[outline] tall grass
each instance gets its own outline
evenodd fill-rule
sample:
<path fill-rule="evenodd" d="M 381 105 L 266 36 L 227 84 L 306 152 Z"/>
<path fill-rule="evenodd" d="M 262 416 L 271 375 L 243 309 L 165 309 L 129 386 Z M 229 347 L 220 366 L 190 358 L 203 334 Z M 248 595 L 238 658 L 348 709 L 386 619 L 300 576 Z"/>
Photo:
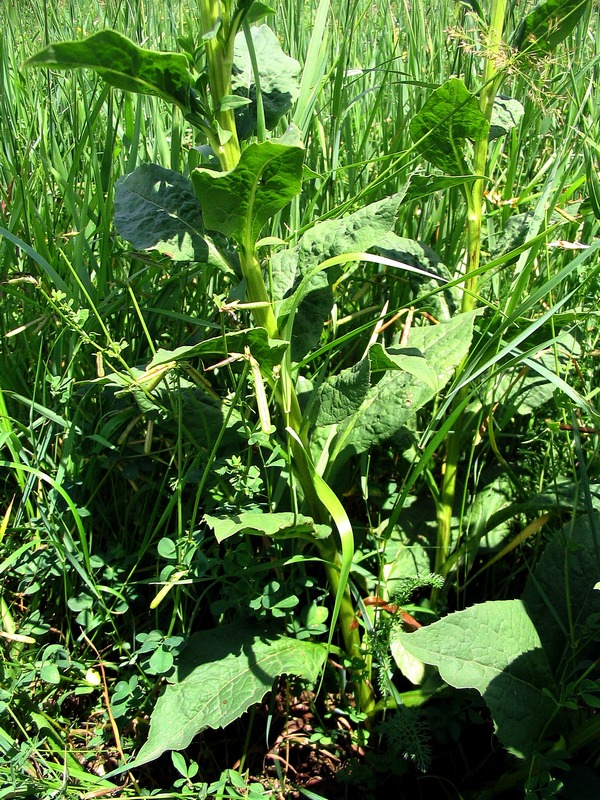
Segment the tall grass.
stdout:
<path fill-rule="evenodd" d="M 219 570 L 217 549 L 202 540 L 200 521 L 207 498 L 229 494 L 232 464 L 246 493 L 257 463 L 252 447 L 236 454 L 227 420 L 211 407 L 198 408 L 188 375 L 164 393 L 161 413 L 144 415 L 128 394 L 94 382 L 114 369 L 133 376 L 159 346 L 174 347 L 222 326 L 215 297 L 232 289 L 215 274 L 130 250 L 115 234 L 112 218 L 115 181 L 148 160 L 186 172 L 195 142 L 180 115 L 154 100 L 111 91 L 89 73 L 21 72 L 22 61 L 48 42 L 78 38 L 108 25 L 151 47 L 176 50 L 178 36 L 195 30 L 192 3 L 82 0 L 6 2 L 0 7 L 0 289 L 0 519 L 0 630 L 4 632 L 0 662 L 0 779 L 17 794 L 92 791 L 94 773 L 108 772 L 121 747 L 131 752 L 141 742 L 160 678 L 138 651 L 144 636 L 157 629 L 166 638 L 205 626 L 243 583 L 251 588 L 258 575 L 240 552 Z M 554 57 L 530 72 L 509 70 L 502 91 L 525 105 L 523 123 L 492 146 L 480 294 L 490 314 L 461 379 L 471 388 L 472 428 L 499 427 L 496 441 L 474 437 L 463 457 L 456 527 L 466 538 L 459 556 L 467 563 L 474 521 L 468 498 L 500 472 L 524 495 L 570 477 L 579 484 L 569 405 L 592 432 L 585 440 L 586 480 L 597 481 L 599 472 L 593 404 L 597 401 L 597 258 L 575 263 L 571 245 L 591 245 L 598 238 L 598 222 L 582 203 L 588 192 L 583 143 L 598 147 L 600 123 L 596 88 L 600 80 L 600 27 L 590 17 Z M 313 41 L 317 86 L 312 99 L 307 95 L 306 163 L 311 177 L 291 214 L 292 230 L 404 188 L 412 175 L 429 173 L 412 148 L 407 126 L 431 89 L 457 74 L 477 93 L 482 61 L 475 18 L 467 6 L 443 1 L 382 2 L 281 3 L 272 22 L 287 52 L 304 63 L 318 9 L 327 23 L 322 41 Z M 367 532 L 398 519 L 410 491 L 436 483 L 437 452 L 452 423 L 441 404 L 419 419 L 417 455 L 406 462 L 390 449 L 359 461 L 345 487 Z M 343 334 L 354 325 L 376 321 L 385 301 L 391 314 L 411 304 L 408 283 L 373 265 L 339 287 L 336 325 L 324 344 L 336 369 L 349 364 L 358 337 L 344 345 Z M 403 203 L 397 233 L 432 246 L 456 278 L 465 270 L 466 207 L 458 189 Z M 551 356 L 552 429 L 537 412 L 525 418 L 512 405 L 494 422 L 494 411 L 506 397 L 505 375 L 516 381 L 526 356 L 534 362 L 541 351 Z M 175 543 L 178 564 L 196 564 L 197 585 L 175 581 L 167 600 L 150 611 L 157 585 L 169 580 L 168 542 Z M 129 714 L 137 721 L 119 736 L 103 693 L 132 678 Z M 239 375 L 225 371 L 216 380 L 239 401 L 236 422 L 243 427 L 254 412 Z M 354 494 L 351 483 L 365 486 L 372 479 L 398 484 L 381 508 L 366 490 Z M 521 240 L 534 243 L 518 254 L 508 227 L 516 213 L 524 214 Z M 222 436 L 230 461 L 219 461 L 220 475 L 207 477 L 213 451 Z M 258 461 L 270 498 L 282 495 L 281 480 Z M 485 591 L 501 594 L 512 581 L 509 567 Z M 522 474 L 505 466 L 516 459 L 525 465 Z M 273 233 L 288 236 L 285 218 Z"/>

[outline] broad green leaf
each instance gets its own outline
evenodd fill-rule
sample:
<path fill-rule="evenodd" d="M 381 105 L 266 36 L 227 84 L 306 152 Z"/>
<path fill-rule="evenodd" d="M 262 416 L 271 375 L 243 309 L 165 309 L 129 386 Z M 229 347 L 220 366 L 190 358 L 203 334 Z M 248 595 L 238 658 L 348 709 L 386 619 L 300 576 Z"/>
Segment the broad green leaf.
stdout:
<path fill-rule="evenodd" d="M 403 198 L 403 194 L 397 194 L 364 207 L 344 217 L 318 222 L 301 237 L 297 249 L 300 274 L 305 275 L 314 267 L 325 260 L 345 253 L 364 252 L 376 246 L 394 227 L 399 206 Z"/>
<path fill-rule="evenodd" d="M 534 7 L 531 11 L 522 21 L 515 32 L 510 45 L 528 55 L 541 56 L 551 52 L 571 33 L 590 5 L 590 0 L 545 0 Z"/>
<path fill-rule="evenodd" d="M 404 371 L 429 387 L 435 394 L 439 391 L 441 387 L 436 373 L 422 353 L 417 348 L 411 347 L 390 347 L 385 350 L 385 355 L 390 363 L 388 369 Z M 382 360 L 382 355 L 377 347 L 377 364 L 379 365 Z"/>
<path fill-rule="evenodd" d="M 600 589 L 596 588 L 600 582 L 600 514 L 595 513 L 592 518 L 586 516 L 580 517 L 564 526 L 547 545 L 541 558 L 527 582 L 522 598 L 528 613 L 534 621 L 549 661 L 554 670 L 558 670 L 564 659 L 573 657 L 575 647 L 584 645 L 586 641 L 584 632 L 588 620 L 591 616 L 600 614 Z"/>
<path fill-rule="evenodd" d="M 328 649 L 319 645 L 274 634 L 247 624 L 227 625 L 192 635 L 185 649 L 176 660 L 176 672 L 157 702 L 152 716 L 148 738 L 133 762 L 127 765 L 128 769 L 150 762 L 169 750 L 182 750 L 189 745 L 196 734 L 208 727 L 215 729 L 225 726 L 236 719 L 252 705 L 259 702 L 272 687 L 274 680 L 282 674 L 298 675 L 310 682 L 315 681 L 324 665 Z"/>
<path fill-rule="evenodd" d="M 504 135 L 510 130 L 519 124 L 525 113 L 525 109 L 519 101 L 513 98 L 507 97 L 499 94 L 494 101 L 490 123 L 489 138 L 491 140 L 498 138 Z"/>
<path fill-rule="evenodd" d="M 433 325 L 416 327 L 411 330 L 408 342 L 409 346 L 414 348 L 423 353 L 427 361 L 437 376 L 439 392 L 453 375 L 455 368 L 467 354 L 471 341 L 475 317 L 478 312 L 471 312 L 458 314 L 449 321 Z"/>
<path fill-rule="evenodd" d="M 391 231 L 377 246 L 377 252 L 393 260 L 418 268 L 432 275 L 436 275 L 448 282 L 452 281 L 453 276 L 432 248 L 418 241 L 398 236 Z M 443 282 L 412 272 L 407 272 L 407 278 L 411 291 L 411 300 L 422 310 L 430 311 L 437 320 L 447 321 L 460 310 L 460 292 L 458 287 L 446 287 Z M 420 299 L 428 294 L 424 300 Z"/>
<path fill-rule="evenodd" d="M 185 361 L 198 357 L 217 356 L 224 358 L 231 354 L 237 354 L 244 355 L 246 346 L 262 368 L 268 370 L 280 364 L 288 345 L 286 341 L 270 339 L 264 328 L 253 328 L 244 330 L 232 332 L 225 335 L 205 340 L 193 345 L 183 345 L 173 350 L 159 349 L 147 367 L 147 372 L 171 363 Z"/>
<path fill-rule="evenodd" d="M 472 172 L 467 161 L 466 140 L 476 141 L 487 138 L 489 125 L 480 108 L 476 97 L 467 90 L 463 82 L 457 78 L 452 78 L 432 93 L 421 109 L 412 120 L 409 127 L 411 137 L 419 153 L 431 163 L 450 175 L 465 175 Z"/>
<path fill-rule="evenodd" d="M 249 252 L 252 252 L 260 231 L 268 220 L 281 210 L 300 192 L 304 154 L 304 148 L 268 141 L 249 145 L 243 152 L 239 162 L 234 169 L 226 173 L 219 173 L 201 167 L 192 172 L 192 181 L 202 209 L 205 227 L 232 237 Z"/>
<path fill-rule="evenodd" d="M 351 368 L 345 369 L 324 381 L 317 390 L 314 404 L 310 409 L 309 418 L 313 420 L 317 426 L 328 425 L 340 422 L 358 409 L 364 400 L 370 387 L 370 362 L 368 358 L 364 358 Z"/>
<path fill-rule="evenodd" d="M 473 688 L 480 692 L 490 710 L 498 737 L 504 746 L 519 757 L 528 757 L 555 712 L 556 704 L 543 690 L 556 694 L 556 687 L 539 636 L 521 600 L 487 602 L 447 616 L 435 623 L 410 634 L 397 630 L 394 634 L 410 654 L 427 664 L 435 665 L 446 682 L 456 688 Z"/>
<path fill-rule="evenodd" d="M 275 299 L 282 299 L 283 292 L 289 293 L 291 285 L 298 284 L 295 293 L 282 303 L 279 313 L 280 325 L 287 315 L 292 304 L 299 303 L 294 322 L 292 345 L 292 358 L 298 362 L 319 340 L 326 320 L 330 314 L 333 303 L 333 293 L 330 285 L 339 275 L 339 270 L 318 271 L 308 280 L 301 284 L 301 278 L 309 275 L 318 265 L 328 259 L 345 253 L 364 252 L 371 249 L 393 229 L 399 205 L 403 195 L 399 194 L 367 206 L 345 217 L 317 223 L 301 237 L 295 249 L 290 251 L 281 251 L 273 256 L 272 269 Z"/>
<path fill-rule="evenodd" d="M 532 233 L 532 229 L 536 221 L 535 215 L 531 210 L 517 214 L 511 215 L 506 222 L 497 239 L 496 246 L 491 248 L 491 255 L 495 259 L 522 246 L 529 238 L 533 238 Z"/>
<path fill-rule="evenodd" d="M 299 258 L 297 249 L 286 249 L 279 250 L 272 255 L 269 273 L 269 285 L 272 298 L 277 301 L 288 297 L 297 281 Z"/>
<path fill-rule="evenodd" d="M 332 532 L 329 526 L 316 524 L 312 518 L 290 512 L 271 513 L 256 511 L 249 511 L 235 514 L 213 515 L 205 514 L 204 519 L 213 530 L 216 538 L 219 543 L 238 533 L 247 533 L 267 536 L 271 538 L 302 538 L 312 541 L 319 538 L 326 538 Z"/>
<path fill-rule="evenodd" d="M 456 315 L 450 322 L 413 329 L 408 344 L 424 355 L 429 375 L 434 375 L 436 379 L 435 389 L 430 382 L 403 370 L 387 372 L 369 391 L 360 408 L 340 424 L 330 449 L 331 459 L 337 469 L 350 457 L 361 453 L 393 436 L 404 427 L 420 408 L 434 398 L 452 376 L 455 368 L 468 353 L 473 331 L 474 313 Z M 326 428 L 315 432 L 313 439 L 318 450 L 322 439 L 330 435 Z"/>
<path fill-rule="evenodd" d="M 430 195 L 438 191 L 444 191 L 451 188 L 473 182 L 482 176 L 469 175 L 463 176 L 424 175 L 418 174 L 411 177 L 406 193 L 406 202 L 414 201 Z"/>
<path fill-rule="evenodd" d="M 146 164 L 139 167 L 133 172 L 117 181 L 115 193 L 115 225 L 120 235 L 140 250 L 157 250 L 175 260 L 206 262 L 208 255 L 208 248 L 204 236 L 201 209 L 190 181 L 180 174 L 154 164 Z"/>
<path fill-rule="evenodd" d="M 180 107 L 185 112 L 190 112 L 191 94 L 191 84 L 187 58 L 182 54 L 147 50 L 139 47 L 126 37 L 114 31 L 106 29 L 81 40 L 52 44 L 40 51 L 25 62 L 26 67 L 49 67 L 62 69 L 85 68 L 93 69 L 110 85 L 126 91 L 157 96 Z"/>
<path fill-rule="evenodd" d="M 265 24 L 250 29 L 258 66 L 260 87 L 267 130 L 272 130 L 299 95 L 299 78 L 301 71 L 299 62 L 285 54 L 281 47 L 277 35 Z M 236 122 L 240 138 L 245 139 L 255 131 L 257 122 L 256 97 L 256 81 L 244 32 L 239 32 L 235 39 L 232 87 L 235 94 L 247 99 L 251 103 L 236 111 Z"/>
<path fill-rule="evenodd" d="M 249 25 L 267 16 L 275 14 L 277 12 L 272 7 L 257 0 L 253 1 L 244 19 Z"/>
<path fill-rule="evenodd" d="M 515 494 L 513 483 L 503 472 L 494 476 L 493 480 L 477 489 L 468 511 L 468 528 L 467 549 L 471 565 L 476 556 L 480 553 L 480 548 L 493 548 L 499 546 L 511 532 L 512 528 L 509 519 L 504 519 L 501 513 L 502 509 L 508 508 Z M 497 515 L 498 524 L 491 527 L 489 521 Z"/>

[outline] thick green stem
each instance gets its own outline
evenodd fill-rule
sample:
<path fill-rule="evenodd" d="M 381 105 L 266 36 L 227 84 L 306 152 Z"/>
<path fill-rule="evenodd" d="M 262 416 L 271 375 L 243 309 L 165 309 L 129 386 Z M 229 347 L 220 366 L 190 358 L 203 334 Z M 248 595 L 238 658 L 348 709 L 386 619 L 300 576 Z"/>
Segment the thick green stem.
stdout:
<path fill-rule="evenodd" d="M 306 437 L 304 422 L 291 372 L 289 353 L 281 365 L 281 374 L 274 386 L 276 401 L 284 417 L 285 425 L 295 432 L 298 438 L 290 437 L 290 443 L 293 469 L 302 489 L 308 512 L 317 523 L 329 523 L 329 514 L 319 498 L 308 459 L 309 443 Z M 255 322 L 266 329 L 270 336 L 275 337 L 279 334 L 276 321 L 259 264 L 255 257 L 246 255 L 243 259 L 243 271 L 246 281 L 246 300 L 254 304 L 253 313 Z M 346 585 L 343 590 L 338 620 L 346 652 L 350 658 L 362 661 L 361 637 L 350 592 Z M 340 591 L 341 570 L 342 564 L 340 555 L 332 535 L 325 541 L 318 544 L 319 553 L 324 562 L 331 594 L 335 599 Z M 375 696 L 367 675 L 357 673 L 356 684 L 356 694 L 360 709 L 371 719 L 375 708 Z"/>
<path fill-rule="evenodd" d="M 265 284 L 260 264 L 253 252 L 248 253 L 240 248 L 240 264 L 246 284 L 245 294 L 246 302 L 253 304 L 253 315 L 256 325 L 265 328 L 270 338 L 278 338 L 279 334 L 278 327 L 270 297 Z"/>
<path fill-rule="evenodd" d="M 221 109 L 222 99 L 231 95 L 231 80 L 236 20 L 232 12 L 232 0 L 198 0 L 205 43 L 211 93 L 214 111 L 215 131 L 211 136 L 211 143 L 216 149 L 223 171 L 231 171 L 241 158 L 233 110 Z M 280 379 L 273 384 L 272 376 L 264 376 L 274 388 L 276 401 L 283 414 L 285 423 L 299 438 L 290 437 L 291 457 L 293 467 L 303 492 L 307 509 L 317 523 L 329 522 L 329 515 L 318 496 L 309 459 L 309 444 L 303 431 L 303 419 L 291 372 L 289 356 L 281 366 Z M 319 553 L 325 562 L 330 590 L 335 599 L 343 588 L 338 620 L 347 653 L 353 659 L 362 659 L 360 631 L 348 586 L 341 588 L 342 560 L 332 534 L 325 542 L 319 543 Z M 238 242 L 241 270 L 246 283 L 246 300 L 251 306 L 255 323 L 266 330 L 271 339 L 280 335 L 272 304 L 252 242 L 249 237 L 245 242 Z M 360 708 L 370 717 L 374 714 L 375 702 L 373 688 L 361 673 L 356 680 L 356 693 Z"/>
<path fill-rule="evenodd" d="M 217 154 L 223 171 L 231 171 L 237 164 L 240 157 L 240 149 L 233 109 L 221 108 L 223 99 L 232 95 L 231 78 L 233 65 L 235 30 L 232 29 L 231 0 L 199 0 L 200 14 L 205 45 L 210 87 L 216 127 L 214 142 L 217 143 Z"/>
<path fill-rule="evenodd" d="M 462 415 L 447 439 L 443 479 L 438 516 L 438 527 L 435 571 L 443 575 L 447 572 L 447 561 L 452 544 L 451 540 L 452 518 L 456 489 L 457 474 L 463 436 Z M 479 178 L 467 191 L 468 214 L 467 221 L 467 262 L 461 311 L 465 312 L 472 311 L 477 304 L 478 269 L 480 265 L 482 221 L 485 178 Z M 490 121 L 494 102 L 502 77 L 498 64 L 502 43 L 502 36 L 507 0 L 492 0 L 490 23 L 486 39 L 486 57 L 482 87 L 479 101 L 481 112 Z M 487 136 L 474 142 L 473 170 L 475 175 L 486 175 L 487 167 L 488 141 Z M 465 401 L 466 388 L 456 396 L 455 407 Z M 464 362 L 457 369 L 458 376 L 464 368 Z"/>
<path fill-rule="evenodd" d="M 345 587 L 340 608 L 338 622 L 342 635 L 345 650 L 348 656 L 362 665 L 364 661 L 360 631 L 357 621 L 355 610 L 348 587 Z M 326 563 L 326 570 L 331 594 L 335 598 L 339 589 L 341 569 L 341 562 L 339 553 L 331 537 L 324 544 L 319 545 L 319 553 Z M 355 682 L 356 700 L 361 711 L 370 719 L 375 715 L 376 705 L 374 692 L 368 676 L 359 666 L 360 671 L 355 672 Z"/>
<path fill-rule="evenodd" d="M 318 496 L 307 456 L 309 445 L 304 432 L 304 422 L 296 391 L 292 381 L 289 366 L 284 360 L 281 377 L 277 387 L 276 395 L 287 425 L 298 434 L 298 439 L 290 438 L 294 469 L 303 491 L 308 512 L 316 522 L 325 523 L 329 522 L 329 515 Z M 338 620 L 346 652 L 351 659 L 363 662 L 361 635 L 357 622 L 356 614 L 348 586 L 344 586 Z M 327 540 L 318 543 L 319 554 L 324 561 L 331 595 L 335 599 L 339 593 L 342 568 L 341 557 L 332 534 Z M 359 706 L 369 719 L 375 714 L 375 698 L 369 675 L 364 671 L 356 674 L 356 695 Z"/>

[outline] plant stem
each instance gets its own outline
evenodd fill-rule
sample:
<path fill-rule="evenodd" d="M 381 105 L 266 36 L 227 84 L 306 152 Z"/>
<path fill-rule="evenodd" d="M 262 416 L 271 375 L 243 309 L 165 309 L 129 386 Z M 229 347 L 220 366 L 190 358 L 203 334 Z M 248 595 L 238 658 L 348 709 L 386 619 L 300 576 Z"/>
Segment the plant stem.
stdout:
<path fill-rule="evenodd" d="M 218 141 L 217 154 L 223 171 L 231 171 L 237 164 L 240 157 L 240 149 L 233 109 L 221 109 L 223 99 L 232 95 L 231 80 L 233 64 L 235 35 L 237 31 L 232 27 L 231 0 L 198 0 L 209 75 L 209 82 L 212 98 L 215 124 L 217 128 L 216 135 Z"/>
<path fill-rule="evenodd" d="M 435 571 L 444 576 L 448 570 L 447 562 L 451 547 L 451 532 L 458 466 L 463 438 L 463 415 L 461 415 L 454 430 L 450 432 L 447 441 L 440 504 L 438 510 L 438 526 Z M 478 270 L 480 263 L 482 222 L 485 178 L 481 177 L 472 183 L 471 189 L 466 189 L 468 209 L 467 226 L 467 264 L 461 308 L 461 312 L 468 312 L 476 309 L 477 301 Z M 494 102 L 502 77 L 502 72 L 498 68 L 498 62 L 501 52 L 503 31 L 507 0 L 492 0 L 490 23 L 486 39 L 486 53 L 483 80 L 479 103 L 481 112 L 490 121 Z M 486 135 L 474 142 L 473 171 L 475 175 L 486 176 L 488 148 L 488 139 Z M 464 388 L 456 397 L 455 406 L 463 402 L 468 389 Z M 464 367 L 464 360 L 455 373 L 459 376 Z"/>
<path fill-rule="evenodd" d="M 247 302 L 259 305 L 252 310 L 255 323 L 266 330 L 270 338 L 278 338 L 279 334 L 278 327 L 270 297 L 266 287 L 259 261 L 253 252 L 246 252 L 240 248 L 239 254 L 242 273 L 246 283 L 245 297 Z"/>
<path fill-rule="evenodd" d="M 236 32 L 231 0 L 198 0 L 205 43 L 211 93 L 218 141 L 217 152 L 223 171 L 231 171 L 240 160 L 240 150 L 233 110 L 221 109 L 222 100 L 230 95 L 234 40 Z M 292 377 L 289 353 L 281 366 L 280 378 L 275 384 L 271 375 L 263 376 L 269 384 L 274 385 L 276 401 L 283 414 L 285 423 L 297 434 L 298 438 L 290 437 L 291 457 L 292 465 L 303 491 L 306 505 L 315 522 L 328 523 L 329 515 L 317 493 L 309 459 L 309 444 L 303 431 L 303 418 Z M 326 541 L 318 543 L 319 553 L 325 562 L 330 590 L 334 599 L 343 590 L 338 620 L 347 653 L 351 659 L 362 659 L 360 634 L 349 589 L 341 586 L 341 557 L 332 534 Z M 241 270 L 246 283 L 246 301 L 251 304 L 255 324 L 265 329 L 271 339 L 280 336 L 272 304 L 252 241 L 238 242 Z M 356 682 L 356 694 L 361 710 L 371 718 L 374 712 L 375 704 L 373 688 L 360 674 Z M 253 63 L 258 76 L 258 71 L 254 58 Z M 248 27 L 246 31 L 251 46 Z"/>

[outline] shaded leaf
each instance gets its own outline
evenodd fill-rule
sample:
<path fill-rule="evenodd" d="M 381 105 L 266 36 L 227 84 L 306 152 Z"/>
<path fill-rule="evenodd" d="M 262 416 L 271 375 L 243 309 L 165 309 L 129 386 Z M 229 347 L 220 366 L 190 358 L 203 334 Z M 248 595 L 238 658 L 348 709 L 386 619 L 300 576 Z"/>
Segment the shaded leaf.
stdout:
<path fill-rule="evenodd" d="M 333 293 L 330 285 L 339 275 L 339 270 L 318 271 L 302 284 L 301 279 L 309 274 L 321 263 L 330 258 L 348 253 L 364 252 L 372 248 L 394 227 L 397 211 L 403 195 L 399 194 L 367 206 L 345 217 L 319 222 L 303 235 L 294 250 L 277 252 L 271 260 L 275 286 L 279 291 L 291 283 L 296 286 L 296 294 L 282 304 L 279 313 L 280 323 L 287 316 L 292 305 L 299 303 L 294 322 L 292 342 L 292 358 L 298 362 L 319 341 L 325 321 L 330 314 L 333 303 Z"/>
<path fill-rule="evenodd" d="M 453 276 L 432 248 L 418 241 L 398 236 L 391 231 L 377 246 L 377 252 L 391 259 L 425 271 L 431 275 L 437 275 L 445 281 L 451 282 Z M 459 287 L 445 287 L 444 283 L 432 278 L 412 272 L 407 272 L 407 277 L 411 291 L 412 299 L 418 305 L 420 309 L 429 311 L 437 319 L 441 321 L 447 321 L 459 311 L 461 301 Z M 425 295 L 430 295 L 424 300 L 420 299 Z"/>
<path fill-rule="evenodd" d="M 588 619 L 593 615 L 600 614 L 600 589 L 596 588 L 600 580 L 600 514 L 596 513 L 591 519 L 585 516 L 565 525 L 550 541 L 535 569 L 528 579 L 522 599 L 537 628 L 548 659 L 553 669 L 557 670 L 565 658 L 572 657 L 574 646 L 583 644 L 585 640 L 585 630 Z"/>
<path fill-rule="evenodd" d="M 342 370 L 336 375 L 330 377 L 321 384 L 317 391 L 314 405 L 309 416 L 317 426 L 334 424 L 340 422 L 358 409 L 364 400 L 370 386 L 370 363 L 368 358 L 365 358 L 351 368 Z"/>
<path fill-rule="evenodd" d="M 530 55 L 542 56 L 550 52 L 571 33 L 590 5 L 590 0 L 545 0 L 534 7 L 531 11 L 522 21 L 516 30 L 511 42 L 511 46 Z"/>
<path fill-rule="evenodd" d="M 225 625 L 216 629 L 193 634 L 183 652 L 176 660 L 176 674 L 158 700 L 152 716 L 148 738 L 133 762 L 127 765 L 128 769 L 150 762 L 169 750 L 182 750 L 189 745 L 196 734 L 208 727 L 216 729 L 225 726 L 236 719 L 254 703 L 258 703 L 271 688 L 275 679 L 282 674 L 298 675 L 311 682 L 315 681 L 324 665 L 328 650 L 320 645 L 276 635 L 268 631 L 256 629 L 246 623 L 237 625 Z"/>
<path fill-rule="evenodd" d="M 429 575 L 431 571 L 431 560 L 425 545 L 427 541 L 426 536 L 435 531 L 435 510 L 426 498 L 408 497 L 402 512 L 400 525 L 394 528 L 386 543 L 382 573 L 382 589 L 384 597 L 390 601 L 402 590 L 406 579 Z"/>
<path fill-rule="evenodd" d="M 281 47 L 277 35 L 266 25 L 250 28 L 258 66 L 260 86 L 267 129 L 272 130 L 299 95 L 299 78 L 301 71 L 299 62 L 285 54 Z M 235 39 L 232 85 L 233 92 L 251 103 L 236 111 L 236 122 L 240 138 L 245 139 L 255 131 L 257 122 L 256 93 L 256 83 L 245 35 L 241 31 Z"/>
<path fill-rule="evenodd" d="M 205 514 L 204 519 L 213 530 L 216 538 L 219 543 L 238 533 L 247 533 L 267 536 L 271 538 L 303 538 L 311 541 L 317 538 L 325 538 L 330 535 L 331 529 L 328 525 L 317 525 L 312 518 L 290 512 L 271 513 L 256 511 L 249 511 L 235 514 L 215 515 Z"/>
<path fill-rule="evenodd" d="M 469 563 L 473 563 L 481 548 L 493 548 L 499 546 L 511 532 L 512 528 L 509 519 L 505 519 L 500 512 L 504 509 L 508 508 L 514 495 L 514 488 L 512 482 L 504 473 L 500 473 L 487 483 L 479 488 L 472 501 L 468 513 L 468 528 L 467 549 L 470 559 Z M 492 519 L 499 520 L 498 524 L 490 525 Z"/>
<path fill-rule="evenodd" d="M 498 138 L 504 135 L 510 130 L 518 125 L 523 117 L 525 112 L 524 108 L 518 100 L 501 95 L 497 95 L 493 105 L 490 123 L 489 138 L 491 140 Z"/>
<path fill-rule="evenodd" d="M 226 173 L 220 173 L 204 168 L 198 168 L 192 172 L 192 181 L 202 209 L 205 227 L 232 237 L 249 252 L 253 250 L 255 243 L 262 228 L 269 219 L 282 209 L 300 192 L 304 154 L 304 148 L 268 141 L 249 145 L 243 152 L 239 162 L 234 169 Z"/>
<path fill-rule="evenodd" d="M 409 634 L 398 632 L 397 636 L 408 652 L 425 663 L 435 665 L 446 682 L 456 688 L 473 688 L 481 693 L 491 712 L 498 737 L 505 747 L 518 756 L 525 757 L 531 753 L 539 736 L 543 733 L 555 710 L 555 703 L 544 691 L 557 692 L 539 636 L 521 600 L 489 601 L 463 611 L 453 613 L 433 624 Z"/>
<path fill-rule="evenodd" d="M 191 94 L 191 84 L 187 58 L 183 54 L 152 51 L 139 47 L 126 37 L 114 31 L 106 30 L 94 34 L 82 40 L 52 44 L 37 53 L 25 62 L 26 67 L 50 67 L 62 69 L 85 68 L 93 69 L 110 85 L 126 91 L 157 96 L 180 107 L 185 112 L 190 112 Z"/>
<path fill-rule="evenodd" d="M 412 120 L 409 127 L 410 134 L 418 152 L 431 163 L 451 175 L 464 175 L 472 171 L 469 167 L 465 145 L 467 140 L 476 141 L 488 137 L 489 124 L 481 111 L 476 97 L 470 93 L 460 79 L 452 78 L 432 93 L 421 109 Z"/>
<path fill-rule="evenodd" d="M 297 282 L 299 259 L 298 251 L 294 249 L 277 250 L 272 256 L 269 274 L 271 296 L 275 300 L 281 300 L 289 294 Z"/>
<path fill-rule="evenodd" d="M 201 209 L 190 181 L 177 172 L 152 164 L 146 164 L 139 167 L 133 172 L 117 181 L 115 195 L 115 223 L 118 233 L 136 248 L 142 250 L 155 249 L 175 260 L 206 262 L 208 255 L 208 248 L 203 236 L 203 226 Z"/>
<path fill-rule="evenodd" d="M 288 345 L 286 341 L 270 339 L 264 328 L 252 328 L 250 329 L 228 333 L 225 337 L 221 336 L 205 340 L 193 345 L 183 345 L 173 350 L 159 349 L 149 364 L 147 370 L 153 370 L 173 362 L 179 362 L 198 357 L 215 356 L 225 357 L 232 353 L 244 354 L 246 346 L 250 349 L 251 354 L 263 369 L 270 369 L 279 364 Z"/>

